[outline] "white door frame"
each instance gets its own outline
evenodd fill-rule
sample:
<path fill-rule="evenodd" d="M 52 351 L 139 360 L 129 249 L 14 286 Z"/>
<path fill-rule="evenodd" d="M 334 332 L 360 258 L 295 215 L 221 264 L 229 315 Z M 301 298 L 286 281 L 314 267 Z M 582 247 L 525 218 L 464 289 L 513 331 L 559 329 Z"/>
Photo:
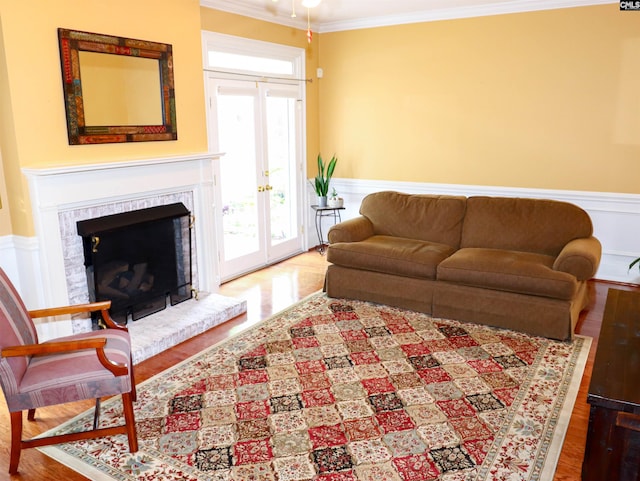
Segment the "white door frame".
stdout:
<path fill-rule="evenodd" d="M 212 93 L 210 86 L 212 79 L 249 80 L 274 84 L 281 83 L 298 86 L 301 109 L 299 125 L 300 137 L 296 146 L 297 174 L 296 184 L 298 193 L 297 217 L 299 226 L 300 252 L 306 247 L 306 218 L 305 214 L 306 196 L 306 83 L 304 79 L 305 67 L 305 53 L 304 49 L 207 31 L 202 31 L 202 46 L 205 92 L 207 104 L 207 128 L 209 143 L 208 150 L 212 153 L 219 152 L 212 141 L 216 127 L 216 121 L 212 108 Z M 246 56 L 282 60 L 284 64 L 292 66 L 292 71 L 271 73 L 262 71 L 258 68 L 246 68 L 244 64 L 231 68 L 220 69 L 210 63 L 209 51 L 221 52 Z M 220 250 L 219 238 L 222 234 L 219 222 L 213 222 L 216 224 L 214 245 L 218 254 Z M 221 277 L 220 258 L 216 254 L 216 279 L 219 284 L 225 280 Z M 214 176 L 214 189 L 217 197 L 219 192 L 218 175 Z M 214 172 L 219 172 L 219 159 L 214 159 Z M 268 259 L 271 264 L 289 256 L 285 255 L 278 258 Z M 218 212 L 218 207 L 214 201 L 213 212 Z"/>

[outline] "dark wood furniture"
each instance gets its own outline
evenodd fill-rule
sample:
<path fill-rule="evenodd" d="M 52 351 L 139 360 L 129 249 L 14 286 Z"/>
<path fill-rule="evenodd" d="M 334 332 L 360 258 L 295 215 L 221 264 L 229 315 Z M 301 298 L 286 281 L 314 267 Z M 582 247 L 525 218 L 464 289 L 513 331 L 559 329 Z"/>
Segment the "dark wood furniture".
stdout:
<path fill-rule="evenodd" d="M 585 454 L 582 469 L 582 481 L 618 480 L 623 481 L 640 479 L 640 293 L 609 288 L 587 401 L 590 405 L 590 413 Z"/>

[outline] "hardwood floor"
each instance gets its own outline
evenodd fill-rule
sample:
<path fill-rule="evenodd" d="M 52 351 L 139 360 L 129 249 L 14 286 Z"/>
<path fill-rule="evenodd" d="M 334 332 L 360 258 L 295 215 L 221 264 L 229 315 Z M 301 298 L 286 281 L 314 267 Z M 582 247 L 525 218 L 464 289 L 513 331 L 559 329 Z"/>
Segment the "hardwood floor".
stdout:
<path fill-rule="evenodd" d="M 238 331 L 243 330 L 314 292 L 322 288 L 327 263 L 325 258 L 313 250 L 270 267 L 224 284 L 220 289 L 220 294 L 246 299 L 248 304 L 248 312 L 154 357 L 136 365 L 136 381 L 141 382 Z M 586 399 L 607 291 L 610 287 L 640 291 L 640 287 L 594 281 L 589 285 L 593 295 L 591 305 L 582 313 L 577 332 L 594 338 L 586 368 L 560 457 L 554 481 L 579 480 L 588 424 L 589 409 Z M 71 481 L 88 479 L 52 460 L 35 449 L 26 450 L 22 453 L 19 474 L 8 476 L 9 445 L 10 441 L 9 417 L 4 398 L 0 402 L 0 480 L 26 480 Z M 25 421 L 25 436 L 31 437 L 54 427 L 68 419 L 92 407 L 92 403 L 85 402 L 37 410 L 36 422 Z"/>

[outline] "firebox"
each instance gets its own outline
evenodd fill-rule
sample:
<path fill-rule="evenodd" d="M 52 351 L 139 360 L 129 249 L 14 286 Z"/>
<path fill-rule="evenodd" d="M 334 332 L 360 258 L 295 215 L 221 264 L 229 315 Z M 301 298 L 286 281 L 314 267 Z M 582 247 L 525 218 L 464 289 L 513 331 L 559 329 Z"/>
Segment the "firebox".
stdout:
<path fill-rule="evenodd" d="M 172 306 L 192 297 L 191 234 L 192 225 L 190 212 L 181 202 L 106 216 L 77 222 L 77 232 L 82 238 L 90 301 L 112 300 L 110 314 L 117 323 L 126 324 L 129 319 L 134 321 L 166 308 L 168 299 Z"/>

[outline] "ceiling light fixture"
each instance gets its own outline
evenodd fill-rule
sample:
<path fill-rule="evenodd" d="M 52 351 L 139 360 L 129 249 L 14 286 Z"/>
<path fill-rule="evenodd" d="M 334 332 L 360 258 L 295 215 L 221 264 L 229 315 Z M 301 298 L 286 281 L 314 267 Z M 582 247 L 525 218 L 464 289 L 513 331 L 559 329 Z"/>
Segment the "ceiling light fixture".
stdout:
<path fill-rule="evenodd" d="M 307 39 L 309 43 L 311 43 L 313 34 L 311 29 L 310 18 L 310 9 L 318 6 L 321 2 L 321 0 L 302 0 L 301 5 L 307 9 Z M 292 5 L 291 18 L 296 18 L 297 16 L 295 10 L 295 1 L 297 0 L 292 0 Z M 279 0 L 273 0 L 274 3 Z"/>

